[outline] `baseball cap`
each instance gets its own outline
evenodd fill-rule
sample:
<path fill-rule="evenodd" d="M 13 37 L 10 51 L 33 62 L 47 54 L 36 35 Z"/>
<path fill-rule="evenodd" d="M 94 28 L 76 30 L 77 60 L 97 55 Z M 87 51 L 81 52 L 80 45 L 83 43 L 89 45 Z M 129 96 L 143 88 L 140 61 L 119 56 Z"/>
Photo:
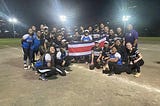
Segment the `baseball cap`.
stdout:
<path fill-rule="evenodd" d="M 89 33 L 89 30 L 85 30 L 84 32 Z"/>
<path fill-rule="evenodd" d="M 103 42 L 106 44 L 109 44 L 109 42 L 107 41 Z"/>
<path fill-rule="evenodd" d="M 95 41 L 95 43 L 99 43 L 99 41 Z"/>

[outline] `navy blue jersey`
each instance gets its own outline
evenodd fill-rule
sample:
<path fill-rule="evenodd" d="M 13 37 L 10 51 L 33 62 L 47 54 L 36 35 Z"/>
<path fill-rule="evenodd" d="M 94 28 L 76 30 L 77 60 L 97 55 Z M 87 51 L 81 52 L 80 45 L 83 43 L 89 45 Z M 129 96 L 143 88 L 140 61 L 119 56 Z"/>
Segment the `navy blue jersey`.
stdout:
<path fill-rule="evenodd" d="M 130 42 L 133 46 L 135 39 L 138 39 L 138 32 L 134 30 L 132 30 L 128 32 L 125 34 L 125 40 L 126 44 L 128 42 Z"/>
<path fill-rule="evenodd" d="M 101 47 L 97 47 L 96 46 L 92 47 L 91 51 L 92 49 L 92 54 L 94 54 L 94 56 L 100 56 L 101 53 L 102 55 L 102 48 Z"/>
<path fill-rule="evenodd" d="M 109 46 L 112 46 L 114 43 L 115 39 L 115 35 L 109 35 Z"/>
<path fill-rule="evenodd" d="M 139 58 L 139 54 L 140 54 L 138 50 L 139 49 L 134 48 L 136 49 L 134 49 L 131 51 L 127 50 L 127 54 L 129 58 L 129 61 L 133 61 L 132 62 L 137 59 Z"/>
<path fill-rule="evenodd" d="M 109 57 L 110 53 L 110 51 L 109 47 L 104 47 L 102 51 L 102 55 L 106 57 Z"/>

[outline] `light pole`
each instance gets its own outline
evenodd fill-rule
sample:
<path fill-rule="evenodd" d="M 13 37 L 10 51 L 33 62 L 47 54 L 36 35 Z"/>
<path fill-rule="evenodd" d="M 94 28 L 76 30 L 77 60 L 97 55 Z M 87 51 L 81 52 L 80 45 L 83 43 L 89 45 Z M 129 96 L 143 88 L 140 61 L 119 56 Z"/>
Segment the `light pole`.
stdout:
<path fill-rule="evenodd" d="M 15 39 L 15 24 L 19 21 L 17 19 L 12 17 L 13 18 L 9 18 L 8 22 L 9 21 L 12 25 L 13 35 Z"/>
<path fill-rule="evenodd" d="M 124 33 L 126 33 L 126 26 L 127 22 L 130 18 L 132 16 L 125 15 L 122 17 L 123 25 L 124 23 L 124 27 L 123 30 L 124 28 Z"/>

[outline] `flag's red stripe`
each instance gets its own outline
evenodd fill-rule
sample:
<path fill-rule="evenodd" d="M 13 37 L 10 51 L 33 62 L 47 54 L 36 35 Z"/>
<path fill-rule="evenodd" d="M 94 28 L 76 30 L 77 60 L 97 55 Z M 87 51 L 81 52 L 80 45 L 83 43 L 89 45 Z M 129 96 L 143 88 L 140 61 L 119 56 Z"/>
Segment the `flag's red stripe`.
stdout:
<path fill-rule="evenodd" d="M 100 47 L 103 47 L 104 46 L 104 42 L 106 41 L 102 41 L 101 43 L 100 41 Z"/>
<path fill-rule="evenodd" d="M 91 51 L 91 48 L 94 46 L 84 46 L 86 47 L 82 47 L 72 48 L 68 48 L 70 54 L 71 53 L 80 52 L 84 52 Z"/>

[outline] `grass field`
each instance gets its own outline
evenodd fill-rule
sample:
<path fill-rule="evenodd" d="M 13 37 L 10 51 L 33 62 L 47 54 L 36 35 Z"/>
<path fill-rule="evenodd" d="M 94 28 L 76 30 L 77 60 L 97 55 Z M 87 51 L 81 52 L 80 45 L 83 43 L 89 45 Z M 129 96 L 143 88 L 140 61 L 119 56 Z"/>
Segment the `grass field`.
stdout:
<path fill-rule="evenodd" d="M 21 42 L 20 38 L 14 38 L 16 39 L 10 38 L 1 38 L 0 41 L 0 48 L 9 47 L 7 46 L 15 47 L 19 47 L 21 43 Z"/>
<path fill-rule="evenodd" d="M 10 38 L 1 38 L 0 41 L 0 48 L 9 47 L 7 46 L 15 47 L 19 47 L 21 43 L 21 39 L 19 38 L 14 38 L 16 39 Z M 156 44 L 160 44 L 160 37 L 139 37 L 139 42 L 142 43 L 147 43 Z"/>
<path fill-rule="evenodd" d="M 142 43 L 156 44 L 160 44 L 160 37 L 139 37 L 139 42 Z"/>

